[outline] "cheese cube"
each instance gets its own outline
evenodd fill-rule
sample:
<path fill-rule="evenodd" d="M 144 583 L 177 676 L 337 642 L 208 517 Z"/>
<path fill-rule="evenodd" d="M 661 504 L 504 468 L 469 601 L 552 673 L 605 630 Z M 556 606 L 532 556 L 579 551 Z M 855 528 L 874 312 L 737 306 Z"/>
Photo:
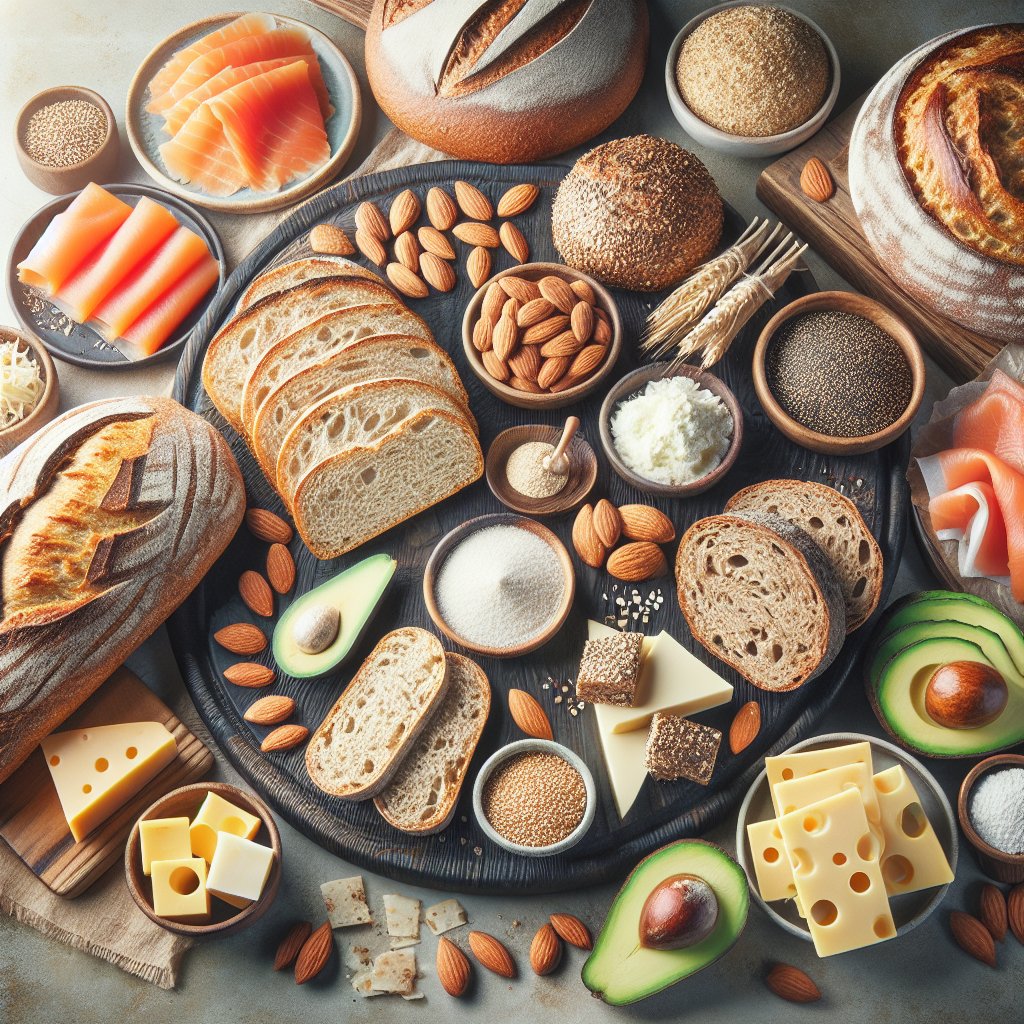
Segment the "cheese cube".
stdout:
<path fill-rule="evenodd" d="M 918 794 L 902 766 L 898 765 L 874 775 L 874 785 L 881 811 L 881 821 L 886 845 L 881 860 L 881 870 L 889 895 L 909 893 L 951 882 L 954 876 L 941 844 L 923 810 Z"/>
<path fill-rule="evenodd" d="M 93 831 L 136 794 L 175 758 L 177 750 L 173 735 L 158 722 L 137 722 L 95 727 L 56 733 L 43 740 L 41 746 L 71 832 L 77 843 Z"/>
<path fill-rule="evenodd" d="M 187 857 L 175 860 L 154 861 L 151 866 L 153 897 L 153 910 L 158 916 L 186 923 L 201 923 L 210 917 L 210 900 L 206 882 L 207 874 L 207 863 L 201 858 Z"/>
<path fill-rule="evenodd" d="M 207 888 L 214 895 L 235 907 L 244 908 L 260 897 L 274 862 L 274 853 L 271 848 L 227 832 L 219 833 L 207 881 Z"/>
<path fill-rule="evenodd" d="M 894 937 L 896 932 L 878 860 L 878 840 L 871 834 L 860 793 L 852 788 L 781 817 L 779 825 L 793 868 L 797 892 L 818 956 L 828 956 L 863 947 Z"/>
<path fill-rule="evenodd" d="M 781 781 L 796 779 L 838 767 L 860 762 L 868 765 L 869 775 L 873 772 L 870 742 L 864 741 L 839 746 L 784 754 L 765 758 L 765 767 L 776 815 L 781 814 L 775 791 L 776 785 Z"/>
<path fill-rule="evenodd" d="M 190 827 L 190 840 L 192 853 L 203 858 L 209 866 L 212 862 L 218 842 L 218 833 L 226 833 L 250 840 L 254 838 L 259 830 L 261 822 L 258 817 L 238 807 L 212 791 L 208 793 Z"/>
<path fill-rule="evenodd" d="M 758 889 L 762 899 L 768 902 L 796 897 L 796 889 L 792 869 L 777 820 L 769 820 L 748 824 L 747 833 Z"/>
<path fill-rule="evenodd" d="M 173 818 L 151 819 L 140 821 L 139 828 L 142 866 L 144 875 L 150 876 L 152 862 L 159 860 L 176 860 L 187 859 L 191 857 L 189 830 L 189 820 L 186 816 Z"/>

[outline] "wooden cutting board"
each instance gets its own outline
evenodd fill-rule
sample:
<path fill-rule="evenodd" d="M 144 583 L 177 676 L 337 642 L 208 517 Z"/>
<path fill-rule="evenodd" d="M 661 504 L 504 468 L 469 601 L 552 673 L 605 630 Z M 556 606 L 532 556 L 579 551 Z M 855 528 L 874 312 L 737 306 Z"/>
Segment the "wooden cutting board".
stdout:
<path fill-rule="evenodd" d="M 928 352 L 958 383 L 976 376 L 1003 345 L 999 342 L 978 334 L 923 307 L 899 288 L 877 264 L 870 246 L 862 231 L 850 197 L 848 174 L 848 152 L 853 126 L 863 97 L 804 144 L 781 157 L 762 172 L 757 182 L 757 196 L 856 288 L 882 302 L 904 318 Z M 836 193 L 827 203 L 818 203 L 806 196 L 799 186 L 800 171 L 811 157 L 819 157 L 828 167 L 836 183 Z"/>
<path fill-rule="evenodd" d="M 41 750 L 37 748 L 25 763 L 0 786 L 0 836 L 44 884 L 59 895 L 70 898 L 80 895 L 117 861 L 122 858 L 127 837 L 139 814 L 159 797 L 176 788 L 203 778 L 215 764 L 213 754 L 138 677 L 124 667 L 118 669 L 60 729 L 64 730 L 139 721 L 155 721 L 165 725 L 174 736 L 178 749 L 176 757 L 165 769 L 97 830 L 76 845 L 70 832 Z"/>

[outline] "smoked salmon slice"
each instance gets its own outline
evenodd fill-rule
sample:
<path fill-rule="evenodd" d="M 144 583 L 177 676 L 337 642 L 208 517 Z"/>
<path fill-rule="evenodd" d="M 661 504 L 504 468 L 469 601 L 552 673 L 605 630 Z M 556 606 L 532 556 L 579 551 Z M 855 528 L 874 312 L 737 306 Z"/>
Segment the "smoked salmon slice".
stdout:
<path fill-rule="evenodd" d="M 940 539 L 958 541 L 958 571 L 962 578 L 988 577 L 1004 584 L 1009 584 L 1008 553 L 1006 527 L 992 486 L 984 481 L 967 484 L 930 499 L 929 512 L 933 528 Z"/>
<path fill-rule="evenodd" d="M 227 196 L 247 186 L 248 180 L 225 136 L 222 124 L 210 107 L 209 102 L 205 102 L 196 109 L 175 137 L 158 148 L 168 172 L 179 181 L 194 184 L 210 195 Z"/>
<path fill-rule="evenodd" d="M 1024 387 L 1002 371 L 996 370 L 984 393 L 979 398 L 962 409 L 955 419 L 953 433 L 953 445 L 957 447 L 981 449 L 992 453 L 1019 472 L 1024 473 Z"/>

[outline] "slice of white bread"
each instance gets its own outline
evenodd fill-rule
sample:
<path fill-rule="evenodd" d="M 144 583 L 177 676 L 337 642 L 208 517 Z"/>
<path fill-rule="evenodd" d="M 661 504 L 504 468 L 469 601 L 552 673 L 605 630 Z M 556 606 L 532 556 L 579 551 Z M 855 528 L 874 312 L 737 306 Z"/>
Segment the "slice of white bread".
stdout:
<path fill-rule="evenodd" d="M 846 610 L 846 628 L 848 633 L 859 627 L 871 616 L 881 597 L 884 572 L 883 556 L 878 544 L 856 506 L 832 487 L 816 482 L 785 479 L 765 481 L 745 488 L 733 496 L 725 506 L 725 512 L 762 512 L 779 516 L 803 530 L 820 546 L 831 562 L 842 587 Z"/>
<path fill-rule="evenodd" d="M 338 557 L 478 480 L 483 471 L 483 458 L 478 439 L 463 417 L 436 410 L 418 412 L 372 446 L 352 448 L 319 464 L 302 478 L 293 500 L 293 513 L 298 531 L 314 556 L 322 559 Z"/>
<path fill-rule="evenodd" d="M 276 465 L 276 487 L 286 504 L 290 503 L 302 478 L 322 462 L 353 447 L 371 445 L 393 431 L 413 415 L 426 410 L 446 412 L 471 427 L 462 405 L 445 392 L 421 381 L 386 378 L 348 386 L 328 396 L 301 416 L 286 436 Z"/>
<path fill-rule="evenodd" d="M 697 521 L 685 532 L 676 555 L 675 572 L 679 603 L 693 636 L 706 648 L 762 690 L 783 691 L 798 688 L 825 669 L 837 655 L 845 637 L 845 607 L 838 578 L 823 552 L 806 533 L 779 517 L 756 511 L 708 517 Z"/>
<path fill-rule="evenodd" d="M 491 693 L 486 674 L 476 663 L 459 654 L 447 652 L 449 683 L 445 697 L 386 788 L 374 799 L 375 806 L 384 819 L 395 828 L 408 833 L 425 835 L 435 833 L 446 827 L 453 817 L 466 774 L 489 714 Z"/>
<path fill-rule="evenodd" d="M 279 455 L 288 433 L 305 412 L 333 393 L 352 384 L 391 375 L 432 384 L 464 406 L 466 418 L 473 425 L 467 397 L 454 365 L 447 353 L 434 343 L 403 335 L 381 335 L 361 339 L 319 363 L 307 367 L 286 380 L 261 404 L 249 432 L 250 446 L 270 482 L 276 483 L 276 468 Z"/>
<path fill-rule="evenodd" d="M 270 347 L 251 368 L 243 390 L 241 418 L 247 430 L 251 428 L 260 406 L 273 390 L 297 372 L 345 348 L 360 338 L 385 334 L 403 334 L 433 342 L 433 335 L 424 321 L 398 302 L 394 301 L 353 306 L 332 312 L 305 325 Z"/>
<path fill-rule="evenodd" d="M 238 304 L 238 311 L 245 310 L 267 295 L 286 290 L 306 281 L 341 274 L 358 276 L 382 284 L 386 284 L 377 274 L 344 257 L 321 255 L 286 263 L 260 274 L 243 294 Z"/>
<path fill-rule="evenodd" d="M 404 627 L 383 636 L 308 742 L 305 758 L 309 778 L 324 792 L 348 800 L 365 800 L 378 794 L 387 784 L 444 697 L 450 677 L 444 651 L 437 637 L 422 628 Z"/>
<path fill-rule="evenodd" d="M 336 276 L 305 282 L 285 291 L 268 295 L 246 311 L 233 317 L 211 340 L 204 358 L 202 376 L 204 387 L 217 409 L 236 430 L 241 430 L 241 404 L 243 387 L 252 369 L 266 350 L 307 324 L 333 311 L 351 306 L 394 301 L 393 293 L 383 285 L 357 276 Z"/>

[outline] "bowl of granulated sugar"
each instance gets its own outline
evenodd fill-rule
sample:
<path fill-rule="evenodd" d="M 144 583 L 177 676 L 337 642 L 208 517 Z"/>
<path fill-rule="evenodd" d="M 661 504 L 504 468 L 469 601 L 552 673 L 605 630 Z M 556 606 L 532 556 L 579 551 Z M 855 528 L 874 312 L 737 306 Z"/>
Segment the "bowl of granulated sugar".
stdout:
<path fill-rule="evenodd" d="M 960 789 L 957 811 L 961 829 L 973 848 L 982 871 L 991 878 L 1004 883 L 1024 883 L 1024 755 L 1005 753 L 989 757 L 975 765 L 965 778 Z"/>

